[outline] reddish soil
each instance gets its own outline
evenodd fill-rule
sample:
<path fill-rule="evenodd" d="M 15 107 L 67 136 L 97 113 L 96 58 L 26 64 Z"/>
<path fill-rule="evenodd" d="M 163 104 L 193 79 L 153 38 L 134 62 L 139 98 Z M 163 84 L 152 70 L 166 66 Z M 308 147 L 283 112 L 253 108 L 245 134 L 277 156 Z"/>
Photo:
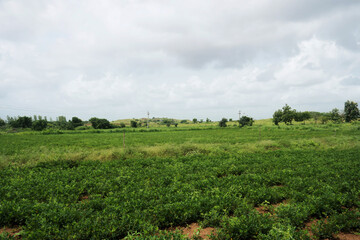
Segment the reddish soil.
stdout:
<path fill-rule="evenodd" d="M 12 236 L 13 236 L 17 233 L 18 233 L 22 230 L 21 227 L 10 228 L 4 227 L 6 228 L 2 227 L 4 228 L 0 228 L 0 234 L 5 233 L 5 232 L 11 235 Z M 16 239 L 20 239 L 19 235 L 18 237 L 17 235 Z"/>
<path fill-rule="evenodd" d="M 179 227 L 171 228 L 171 231 L 180 230 L 184 236 L 191 238 L 194 236 L 198 236 L 202 239 L 206 240 L 210 239 L 209 237 L 213 232 L 214 234 L 216 233 L 216 229 L 210 227 L 202 229 L 201 228 L 198 223 L 193 223 L 186 227 Z"/>
<path fill-rule="evenodd" d="M 340 234 L 336 234 L 335 237 L 336 239 L 341 240 L 360 240 L 360 235 L 357 235 L 349 233 L 338 233 Z"/>
<path fill-rule="evenodd" d="M 305 223 L 305 225 L 304 229 L 308 231 L 310 237 L 312 237 L 314 235 L 311 229 L 311 227 L 319 221 L 318 219 L 313 219 Z"/>
<path fill-rule="evenodd" d="M 256 210 L 261 214 L 269 213 L 274 214 L 274 212 L 270 210 L 274 210 L 282 204 L 284 205 L 287 204 L 287 200 L 283 200 L 282 202 L 270 205 L 267 207 L 263 206 L 255 207 Z"/>
<path fill-rule="evenodd" d="M 316 224 L 319 220 L 317 219 L 311 219 L 311 220 L 305 223 L 304 231 L 305 230 L 307 230 L 309 234 L 310 237 L 313 237 L 314 235 L 311 229 L 312 226 Z M 327 219 L 325 219 L 325 223 L 327 223 Z"/>

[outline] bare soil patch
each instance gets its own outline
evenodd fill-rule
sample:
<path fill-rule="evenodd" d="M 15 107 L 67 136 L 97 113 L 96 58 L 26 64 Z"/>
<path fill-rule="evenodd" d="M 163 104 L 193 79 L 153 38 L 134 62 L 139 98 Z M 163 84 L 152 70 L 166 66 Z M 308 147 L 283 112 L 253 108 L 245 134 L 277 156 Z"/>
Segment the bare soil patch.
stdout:
<path fill-rule="evenodd" d="M 312 226 L 316 224 L 319 220 L 317 219 L 311 219 L 311 220 L 305 223 L 304 231 L 305 230 L 307 230 L 309 234 L 310 237 L 313 237 L 314 235 L 311 229 Z"/>
<path fill-rule="evenodd" d="M 216 234 L 216 229 L 214 228 L 209 227 L 205 228 L 202 229 L 199 225 L 198 223 L 193 223 L 185 227 L 179 227 L 171 228 L 171 232 L 172 231 L 180 230 L 184 236 L 191 238 L 194 236 L 197 236 L 201 238 L 202 239 L 207 240 L 211 238 L 209 237 L 212 233 L 215 234 Z"/>
<path fill-rule="evenodd" d="M 288 202 L 287 200 L 283 200 L 282 202 L 277 203 L 266 206 L 259 206 L 254 208 L 261 214 L 269 213 L 274 214 L 274 210 L 281 205 L 285 205 L 289 203 Z"/>
<path fill-rule="evenodd" d="M 318 224 L 316 223 L 320 220 L 318 219 L 312 219 L 307 222 L 305 224 L 304 230 L 307 230 L 309 234 L 310 237 L 313 237 L 314 236 L 314 232 L 313 234 L 311 227 L 312 228 L 313 225 Z M 324 222 L 326 224 L 328 222 L 326 218 Z"/>
<path fill-rule="evenodd" d="M 336 234 L 334 237 L 339 240 L 360 240 L 360 235 L 358 235 L 350 233 L 338 233 L 340 234 Z"/>
<path fill-rule="evenodd" d="M 21 231 L 23 229 L 20 227 L 12 227 L 14 228 L 2 227 L 4 228 L 0 228 L 0 234 L 5 233 L 5 232 L 12 236 L 13 236 Z M 19 235 L 18 237 L 17 235 L 16 239 L 20 239 Z"/>

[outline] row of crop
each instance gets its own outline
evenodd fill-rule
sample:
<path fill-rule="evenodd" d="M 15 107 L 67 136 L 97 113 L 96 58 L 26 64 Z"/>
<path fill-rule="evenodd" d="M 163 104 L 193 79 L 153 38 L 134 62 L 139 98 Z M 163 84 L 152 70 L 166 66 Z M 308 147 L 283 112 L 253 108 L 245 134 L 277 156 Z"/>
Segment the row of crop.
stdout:
<path fill-rule="evenodd" d="M 230 236 L 243 238 L 269 233 L 276 223 L 286 223 L 289 228 L 302 229 L 306 221 L 312 218 L 321 218 L 343 214 L 350 208 L 359 208 L 360 183 L 358 155 L 360 150 L 351 151 L 301 152 L 281 152 L 239 155 L 221 158 L 215 157 L 211 158 L 197 155 L 174 158 L 131 159 L 108 162 L 84 161 L 86 162 L 61 161 L 42 163 L 34 167 L 14 168 L 9 167 L 0 171 L 0 226 L 24 226 L 24 236 L 31 238 L 71 238 L 80 239 L 95 238 L 121 238 L 132 232 L 154 234 L 157 230 L 198 221 L 203 221 L 210 226 L 222 228 L 226 238 Z M 264 203 L 277 203 L 287 199 L 289 204 L 284 204 L 276 209 L 277 219 L 275 220 L 257 213 L 253 208 Z"/>

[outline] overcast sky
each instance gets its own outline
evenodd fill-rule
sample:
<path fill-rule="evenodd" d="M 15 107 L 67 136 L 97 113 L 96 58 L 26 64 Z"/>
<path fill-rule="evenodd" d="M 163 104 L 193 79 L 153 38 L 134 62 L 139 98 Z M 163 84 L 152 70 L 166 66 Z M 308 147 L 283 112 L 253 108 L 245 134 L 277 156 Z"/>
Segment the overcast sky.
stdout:
<path fill-rule="evenodd" d="M 198 118 L 218 120 L 224 117 L 237 119 L 239 111 L 257 119 L 272 117 L 273 112 L 286 103 L 300 111 L 309 110 L 326 112 L 336 107 L 342 110 L 345 101 L 349 99 L 360 103 L 360 0 L 318 0 L 253 0 L 249 1 L 231 0 L 222 1 L 206 0 L 100 0 L 67 1 L 63 0 L 0 0 L 0 117 L 23 115 L 44 115 L 54 118 L 59 115 L 76 116 L 86 120 L 94 116 L 113 120 L 125 118 L 137 118 L 146 117 L 146 112 L 150 111 L 150 116 L 186 119 Z"/>

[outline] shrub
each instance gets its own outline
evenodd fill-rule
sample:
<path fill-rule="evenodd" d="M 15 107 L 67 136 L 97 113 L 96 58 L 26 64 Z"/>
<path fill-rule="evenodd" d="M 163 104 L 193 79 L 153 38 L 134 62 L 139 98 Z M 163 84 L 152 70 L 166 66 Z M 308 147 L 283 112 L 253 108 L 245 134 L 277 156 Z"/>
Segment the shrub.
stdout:
<path fill-rule="evenodd" d="M 73 125 L 75 128 L 79 126 L 83 125 L 83 124 L 82 120 L 77 117 L 72 117 L 72 120 L 71 121 Z"/>
<path fill-rule="evenodd" d="M 111 127 L 111 126 L 110 122 L 106 119 L 101 119 L 94 117 L 88 120 L 92 123 L 93 128 L 98 129 L 110 129 Z"/>
<path fill-rule="evenodd" d="M 36 131 L 40 131 L 44 130 L 47 126 L 47 121 L 43 120 L 36 120 L 38 121 L 34 121 L 32 125 L 32 129 Z"/>
<path fill-rule="evenodd" d="M 239 127 L 248 126 L 252 126 L 253 122 L 254 122 L 253 118 L 251 118 L 246 116 L 242 116 L 239 121 Z"/>
<path fill-rule="evenodd" d="M 222 127 L 227 127 L 227 124 L 225 124 L 229 121 L 225 118 L 222 118 L 221 122 L 220 120 L 219 122 L 219 126 Z"/>
<path fill-rule="evenodd" d="M 137 128 L 138 124 L 136 121 L 132 120 L 131 120 L 130 124 L 132 128 Z"/>
<path fill-rule="evenodd" d="M 19 118 L 15 120 L 10 122 L 11 127 L 16 128 L 31 128 L 32 124 L 32 119 L 30 117 L 24 116 L 23 117 L 19 117 Z"/>

